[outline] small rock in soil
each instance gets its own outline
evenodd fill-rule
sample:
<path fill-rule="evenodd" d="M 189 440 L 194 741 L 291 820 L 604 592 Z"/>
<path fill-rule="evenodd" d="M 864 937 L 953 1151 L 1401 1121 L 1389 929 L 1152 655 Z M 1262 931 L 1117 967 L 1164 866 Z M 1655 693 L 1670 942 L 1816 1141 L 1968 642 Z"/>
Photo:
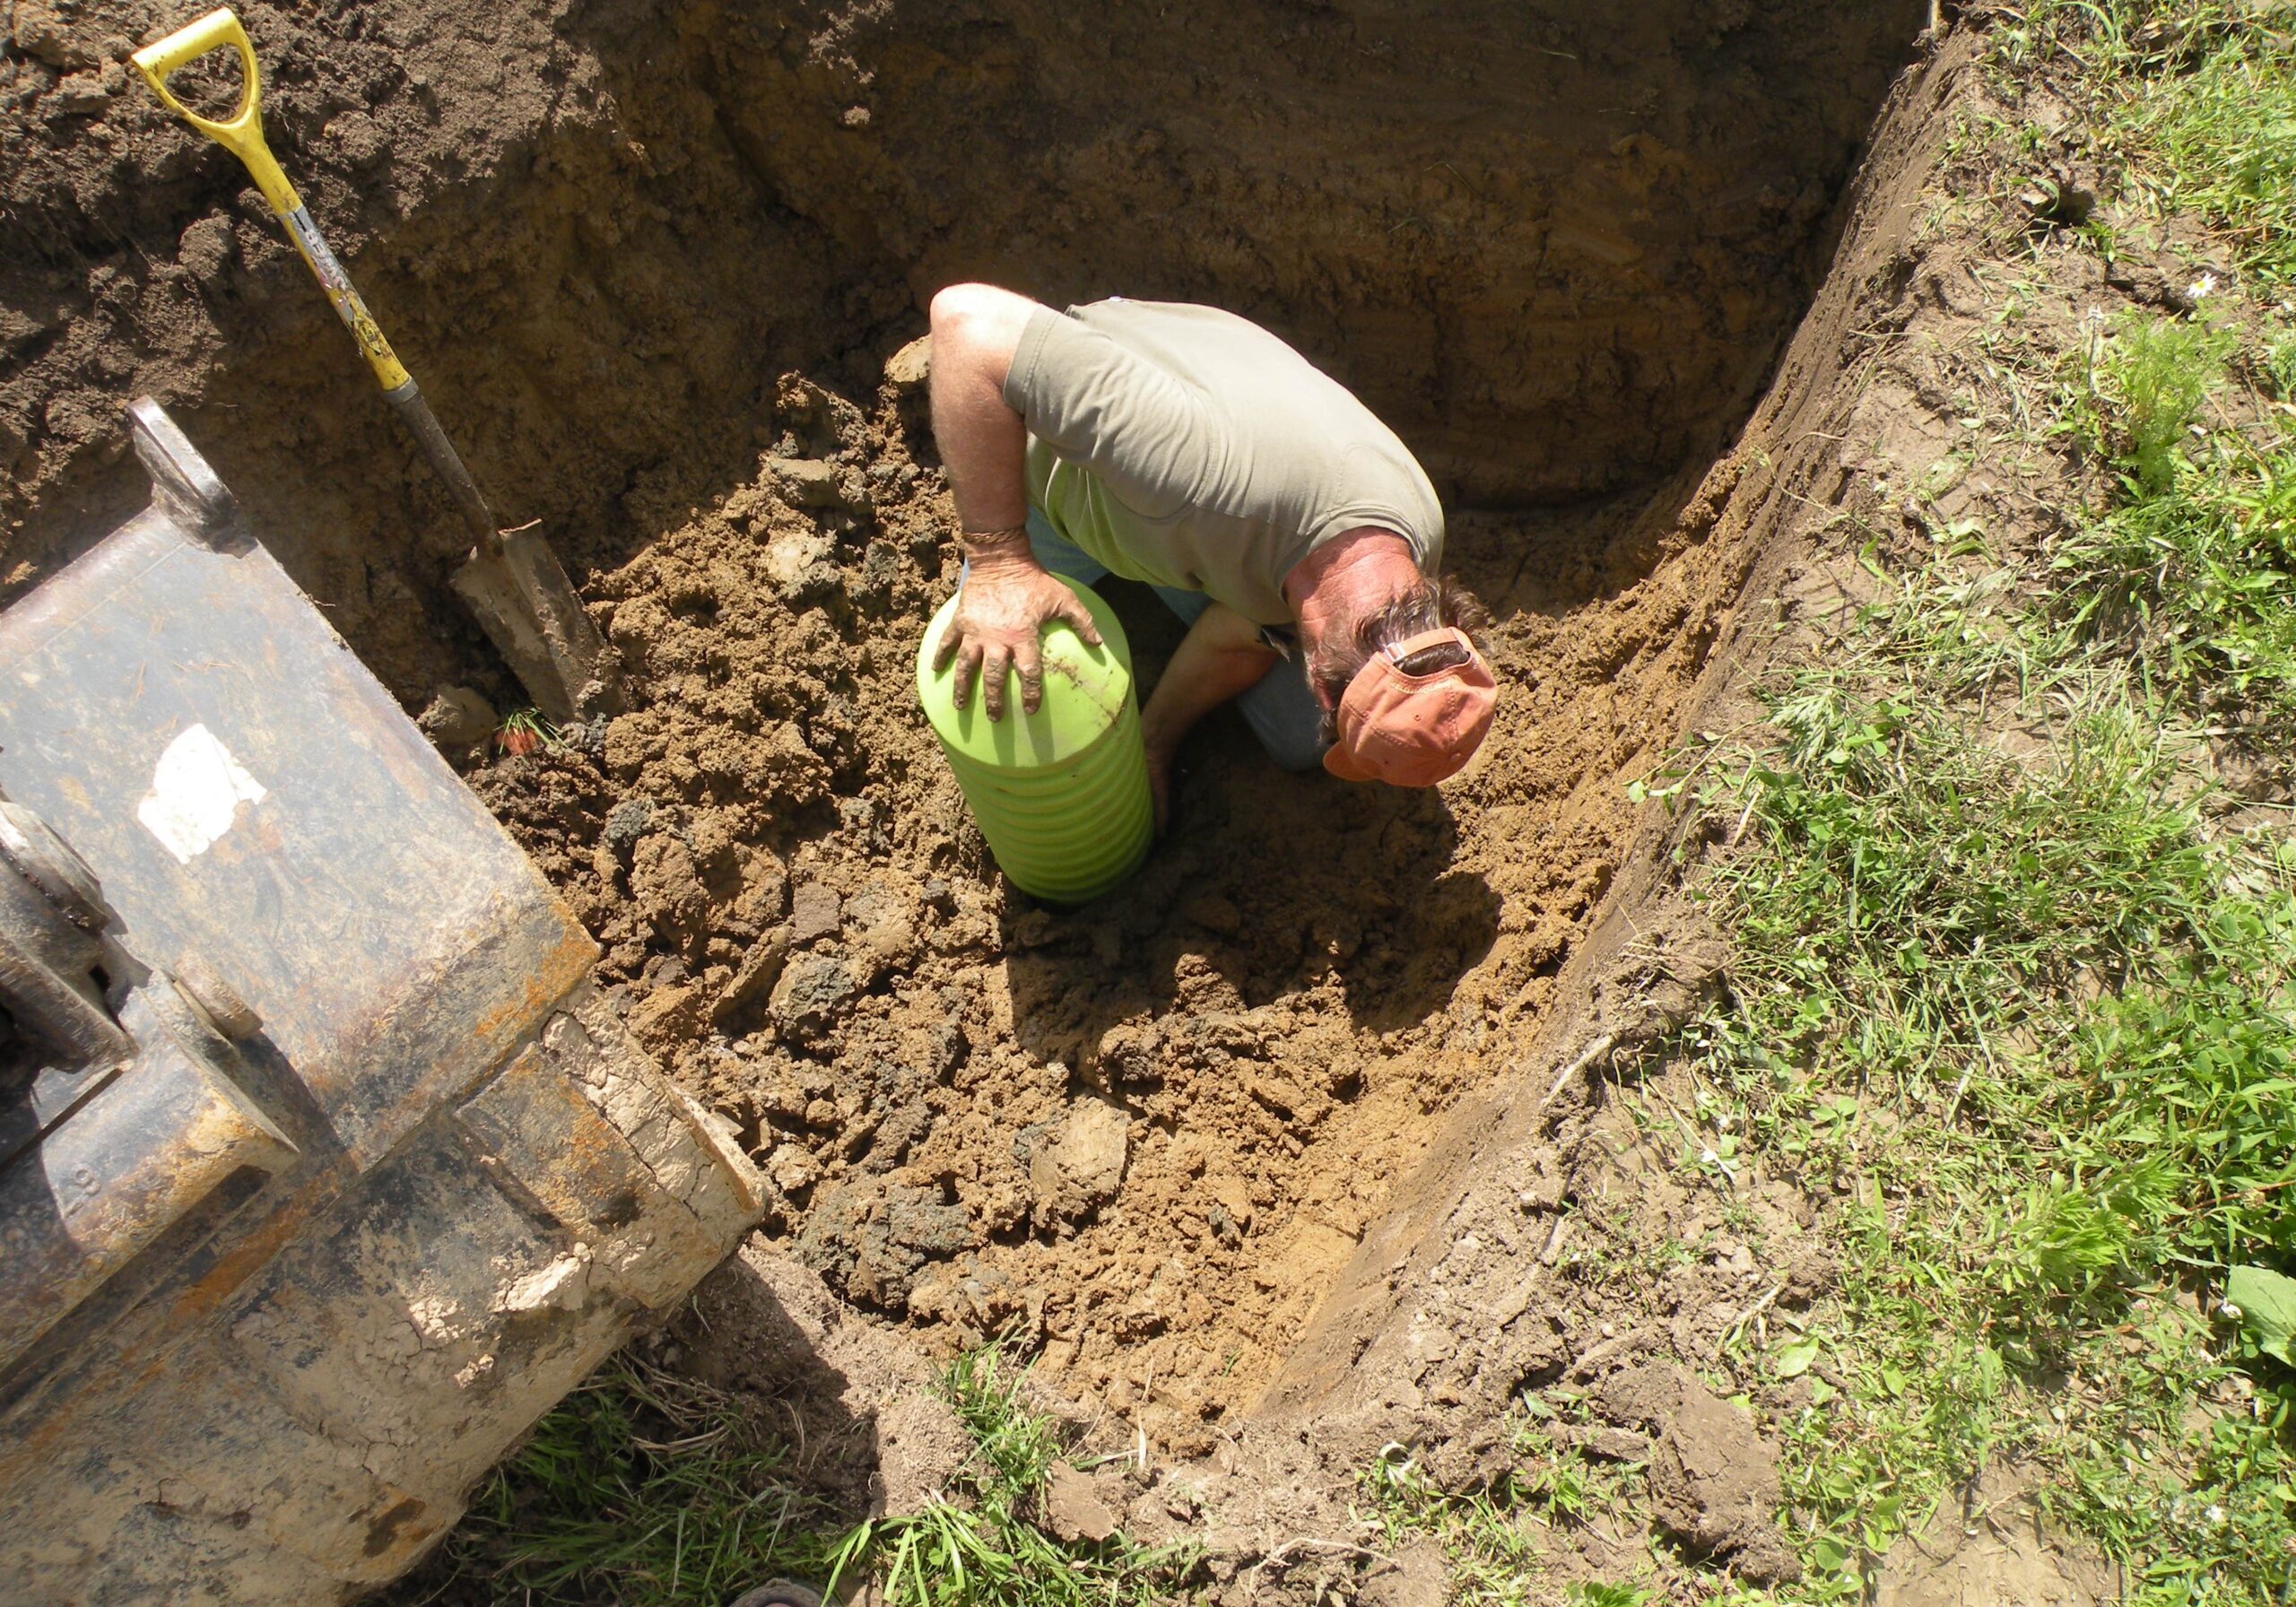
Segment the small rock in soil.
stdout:
<path fill-rule="evenodd" d="M 1080 1219 L 1116 1194 L 1122 1182 L 1127 1153 L 1129 1116 L 1121 1106 L 1089 1095 L 1076 1101 L 1051 1142 L 1039 1140 L 1031 1146 L 1027 1164 L 1039 1226 L 1049 1227 Z"/>
<path fill-rule="evenodd" d="M 616 855 L 627 861 L 639 840 L 651 827 L 655 809 L 649 799 L 640 796 L 622 799 L 608 811 L 604 828 L 604 840 Z"/>
<path fill-rule="evenodd" d="M 932 337 L 927 334 L 914 339 L 900 349 L 887 360 L 884 369 L 884 380 L 898 391 L 906 392 L 923 387 L 929 378 L 932 351 Z"/>
<path fill-rule="evenodd" d="M 1055 1463 L 1048 1475 L 1044 1501 L 1047 1524 L 1056 1537 L 1071 1543 L 1099 1543 L 1116 1533 L 1120 1524 L 1116 1514 L 1103 1502 L 1092 1477 L 1065 1463 Z"/>
<path fill-rule="evenodd" d="M 774 928 L 750 946 L 735 974 L 712 1003 L 712 1019 L 721 1025 L 736 1021 L 768 996 L 782 974 L 792 941 L 790 927 L 784 925 Z"/>
<path fill-rule="evenodd" d="M 963 1207 L 946 1203 L 935 1190 L 895 1186 L 886 1190 L 888 1234 L 893 1242 L 938 1259 L 976 1246 L 978 1240 Z"/>
<path fill-rule="evenodd" d="M 441 749 L 468 748 L 486 740 L 500 724 L 497 712 L 487 699 L 467 685 L 441 688 L 417 720 L 418 727 Z"/>
<path fill-rule="evenodd" d="M 835 890 L 819 882 L 806 882 L 796 885 L 792 893 L 791 941 L 794 945 L 804 946 L 821 939 L 837 935 L 842 925 L 842 904 Z"/>
<path fill-rule="evenodd" d="M 837 465 L 822 459 L 800 458 L 774 458 L 768 465 L 777 486 L 791 504 L 799 508 L 825 508 L 865 506 L 865 499 L 855 494 L 857 488 L 845 485 Z"/>
<path fill-rule="evenodd" d="M 846 964 L 835 957 L 816 953 L 800 954 L 787 965 L 773 991 L 768 1012 L 778 1025 L 798 1037 L 812 1038 L 827 1029 L 858 989 Z"/>

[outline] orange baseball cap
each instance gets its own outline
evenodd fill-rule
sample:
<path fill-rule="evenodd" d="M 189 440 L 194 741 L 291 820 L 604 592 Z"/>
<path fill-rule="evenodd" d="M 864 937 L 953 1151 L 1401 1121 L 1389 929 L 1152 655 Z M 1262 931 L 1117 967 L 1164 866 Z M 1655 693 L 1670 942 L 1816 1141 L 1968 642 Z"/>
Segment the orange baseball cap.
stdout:
<path fill-rule="evenodd" d="M 1492 724 L 1497 687 L 1489 665 L 1463 630 L 1443 627 L 1383 647 L 1349 682 L 1335 714 L 1336 739 L 1323 757 L 1326 769 L 1341 779 L 1383 782 L 1400 786 L 1431 786 L 1457 772 L 1477 750 Z M 1404 672 L 1401 662 L 1427 648 L 1452 643 L 1465 650 L 1467 661 L 1416 676 Z"/>

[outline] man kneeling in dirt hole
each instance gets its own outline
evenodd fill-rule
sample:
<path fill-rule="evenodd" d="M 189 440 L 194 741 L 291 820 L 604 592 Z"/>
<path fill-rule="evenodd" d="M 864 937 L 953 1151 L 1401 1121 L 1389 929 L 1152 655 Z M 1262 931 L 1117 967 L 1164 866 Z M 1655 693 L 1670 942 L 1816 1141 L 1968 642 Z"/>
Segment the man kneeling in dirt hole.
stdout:
<path fill-rule="evenodd" d="M 1062 312 L 995 286 L 961 283 L 940 291 L 932 302 L 932 422 L 959 512 L 967 559 L 956 612 L 934 653 L 936 669 L 957 658 L 955 698 L 961 708 L 978 675 L 990 718 L 1002 717 L 1008 670 L 1017 668 L 1024 708 L 1034 712 L 1041 699 L 1040 629 L 1057 619 L 1098 642 L 1088 612 L 1050 569 L 1089 584 L 1109 573 L 1148 583 L 1189 628 L 1142 714 L 1160 830 L 1175 748 L 1198 719 L 1230 698 L 1277 765 L 1408 786 L 1429 786 L 1458 771 L 1482 743 L 1492 719 L 1496 683 L 1477 639 L 1488 615 L 1463 587 L 1439 574 L 1444 517 L 1428 478 L 1400 440 L 1357 399 L 1270 332 L 1212 307 L 1112 299 Z"/>

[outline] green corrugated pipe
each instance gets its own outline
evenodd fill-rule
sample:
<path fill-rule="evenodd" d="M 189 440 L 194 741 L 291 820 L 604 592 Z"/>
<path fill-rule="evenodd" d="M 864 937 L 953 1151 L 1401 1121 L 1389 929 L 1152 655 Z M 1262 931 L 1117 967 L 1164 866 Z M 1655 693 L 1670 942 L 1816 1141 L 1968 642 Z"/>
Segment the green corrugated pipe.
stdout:
<path fill-rule="evenodd" d="M 1022 712 L 1016 674 L 1008 681 L 1004 718 L 989 720 L 978 691 L 959 708 L 952 696 L 955 665 L 935 673 L 930 654 L 957 606 L 953 596 L 937 612 L 919 646 L 917 673 L 920 702 L 999 866 L 1013 884 L 1039 900 L 1065 905 L 1086 903 L 1122 883 L 1144 861 L 1153 836 L 1153 815 L 1127 641 L 1115 613 L 1091 587 L 1060 576 L 1087 607 L 1103 639 L 1100 647 L 1087 645 L 1069 626 L 1056 622 L 1043 633 L 1044 694 L 1035 715 Z"/>

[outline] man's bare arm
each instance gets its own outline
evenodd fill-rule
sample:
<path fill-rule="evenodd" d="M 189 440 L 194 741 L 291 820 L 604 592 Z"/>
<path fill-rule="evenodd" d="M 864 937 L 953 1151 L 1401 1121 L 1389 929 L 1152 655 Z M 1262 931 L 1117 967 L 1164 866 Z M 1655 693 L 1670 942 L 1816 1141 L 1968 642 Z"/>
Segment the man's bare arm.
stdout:
<path fill-rule="evenodd" d="M 930 306 L 933 343 L 930 394 L 934 430 L 959 514 L 970 569 L 956 612 L 934 653 L 935 668 L 958 660 L 955 697 L 961 707 L 977 675 L 990 718 L 1002 717 L 1007 668 L 1019 671 L 1023 708 L 1032 713 L 1041 700 L 1040 630 L 1054 618 L 1067 621 L 1089 643 L 1100 641 L 1088 612 L 1072 592 L 1036 563 L 1026 539 L 1025 421 L 1003 401 L 1003 387 L 1022 334 L 1038 304 L 1022 296 L 986 284 L 960 284 L 942 289 Z"/>
<path fill-rule="evenodd" d="M 1142 726 L 1160 830 L 1167 814 L 1170 767 L 1180 741 L 1209 711 L 1257 683 L 1280 659 L 1262 640 L 1258 626 L 1216 601 L 1201 613 L 1175 651 L 1143 711 Z"/>

